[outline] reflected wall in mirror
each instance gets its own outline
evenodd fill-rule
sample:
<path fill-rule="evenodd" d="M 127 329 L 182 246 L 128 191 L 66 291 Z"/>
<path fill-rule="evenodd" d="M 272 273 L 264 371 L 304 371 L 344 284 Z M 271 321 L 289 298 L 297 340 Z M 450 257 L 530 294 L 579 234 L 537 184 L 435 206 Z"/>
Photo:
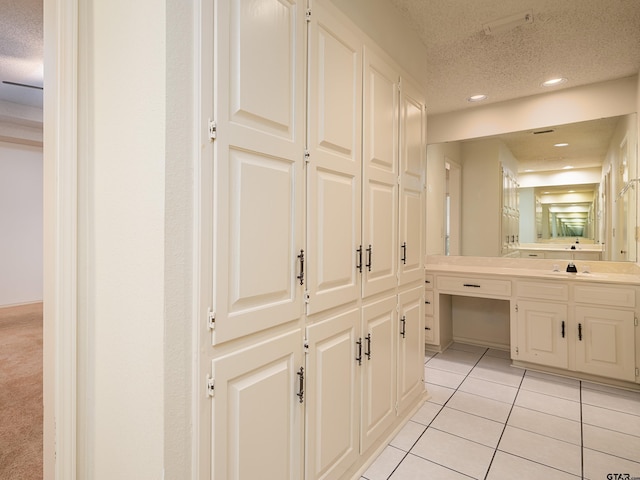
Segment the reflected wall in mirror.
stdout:
<path fill-rule="evenodd" d="M 637 261 L 636 241 L 638 200 L 637 120 L 633 114 L 511 133 L 428 146 L 428 152 L 458 159 L 461 171 L 460 251 L 451 254 L 587 260 Z M 449 215 L 449 209 L 443 209 L 445 217 Z M 452 219 L 446 218 L 444 224 L 449 224 Z"/>

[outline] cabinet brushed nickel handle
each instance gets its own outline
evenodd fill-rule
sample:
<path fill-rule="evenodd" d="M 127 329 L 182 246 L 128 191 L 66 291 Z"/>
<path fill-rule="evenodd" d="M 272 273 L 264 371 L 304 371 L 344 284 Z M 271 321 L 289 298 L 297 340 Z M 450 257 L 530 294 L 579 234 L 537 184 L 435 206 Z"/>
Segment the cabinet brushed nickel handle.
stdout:
<path fill-rule="evenodd" d="M 371 272 L 372 262 L 372 247 L 370 244 L 366 250 L 367 254 L 367 262 L 366 266 L 369 272 L 370 270 Z"/>
<path fill-rule="evenodd" d="M 362 341 L 361 336 L 356 343 L 358 347 L 358 355 L 356 358 L 357 362 L 358 360 L 358 365 L 361 365 L 362 363 Z"/>
<path fill-rule="evenodd" d="M 430 332 L 431 328 L 432 327 L 425 327 L 425 330 L 429 330 Z"/>
<path fill-rule="evenodd" d="M 362 255 L 363 249 L 362 251 L 362 246 L 361 244 L 357 250 L 356 249 L 357 255 L 357 262 L 356 267 L 361 274 L 362 272 L 362 266 L 363 268 L 362 261 Z"/>
<path fill-rule="evenodd" d="M 406 328 L 406 317 L 404 316 L 402 316 L 401 321 L 401 329 L 400 333 L 402 336 L 402 338 L 405 338 Z"/>
<path fill-rule="evenodd" d="M 578 325 L 578 335 L 579 341 L 582 341 L 582 326 L 580 322 Z"/>
<path fill-rule="evenodd" d="M 303 386 L 304 388 L 304 368 L 302 366 L 297 373 L 299 377 L 299 391 L 296 395 L 299 397 L 299 403 L 303 403 L 304 393 Z"/>
<path fill-rule="evenodd" d="M 425 301 L 425 304 L 429 305 L 432 303 L 429 301 Z"/>
<path fill-rule="evenodd" d="M 401 247 L 403 252 L 402 251 L 402 256 L 401 261 L 402 259 L 403 264 L 406 264 L 407 245 L 404 241 Z"/>
<path fill-rule="evenodd" d="M 368 360 L 372 359 L 371 358 L 371 334 L 369 333 L 365 338 L 367 342 L 367 350 L 365 351 L 365 355 L 366 355 Z"/>
<path fill-rule="evenodd" d="M 465 287 L 467 287 L 480 288 L 481 286 L 477 284 L 468 284 L 466 283 L 462 285 Z"/>
<path fill-rule="evenodd" d="M 300 250 L 300 254 L 296 257 L 300 260 L 300 273 L 297 277 L 300 281 L 300 285 L 304 285 L 304 250 Z"/>
<path fill-rule="evenodd" d="M 561 332 L 562 338 L 565 338 L 565 321 L 562 321 L 561 324 Z"/>

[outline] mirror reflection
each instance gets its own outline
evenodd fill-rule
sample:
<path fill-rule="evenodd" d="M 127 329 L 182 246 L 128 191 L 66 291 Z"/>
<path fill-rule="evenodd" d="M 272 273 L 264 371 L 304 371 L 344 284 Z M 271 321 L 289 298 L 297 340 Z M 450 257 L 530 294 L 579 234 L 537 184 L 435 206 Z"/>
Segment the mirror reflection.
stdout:
<path fill-rule="evenodd" d="M 636 243 L 637 203 L 636 113 L 628 115 L 467 140 L 459 142 L 459 164 L 447 161 L 446 253 L 467 255 L 590 260 L 637 261 Z M 437 145 L 429 145 L 428 149 L 444 148 Z"/>

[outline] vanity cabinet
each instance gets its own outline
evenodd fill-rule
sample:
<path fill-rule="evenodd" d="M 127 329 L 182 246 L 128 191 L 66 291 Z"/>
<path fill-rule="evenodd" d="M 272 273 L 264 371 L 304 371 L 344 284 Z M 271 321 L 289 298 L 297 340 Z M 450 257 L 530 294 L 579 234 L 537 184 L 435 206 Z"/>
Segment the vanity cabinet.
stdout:
<path fill-rule="evenodd" d="M 575 364 L 576 370 L 596 375 L 630 381 L 636 381 L 635 335 L 636 319 L 636 288 L 625 286 L 614 287 L 603 285 L 585 286 L 585 285 L 574 286 L 576 306 L 575 305 L 574 333 L 577 338 Z"/>
<path fill-rule="evenodd" d="M 640 384 L 639 365 L 640 326 L 638 326 L 640 287 L 634 275 L 624 275 L 623 283 L 616 283 L 622 279 L 598 280 L 600 274 L 572 274 L 520 270 L 514 260 L 492 259 L 492 263 L 506 264 L 510 267 L 463 268 L 456 259 L 450 269 L 434 263 L 434 268 L 427 268 L 425 290 L 425 344 L 427 349 L 442 351 L 454 341 L 470 341 L 479 345 L 499 347 L 493 342 L 497 335 L 485 336 L 484 331 L 495 319 L 497 325 L 503 320 L 497 303 L 478 304 L 474 299 L 454 299 L 459 296 L 509 301 L 509 309 L 507 313 L 508 343 L 513 364 L 525 368 L 535 368 L 559 374 L 572 374 L 578 377 L 621 385 Z M 474 337 L 465 336 L 466 332 L 474 332 Z M 451 327 L 456 316 L 456 330 Z"/>
<path fill-rule="evenodd" d="M 517 300 L 512 314 L 511 343 L 512 357 L 524 361 L 565 369 L 569 368 L 568 357 L 568 337 L 567 333 L 569 288 L 566 283 L 550 282 L 517 281 Z"/>
<path fill-rule="evenodd" d="M 571 282 L 544 282 L 518 281 L 515 311 L 512 320 L 512 359 L 630 382 L 636 381 L 635 334 L 636 310 L 636 288 L 629 286 L 610 286 L 602 284 L 578 284 Z"/>

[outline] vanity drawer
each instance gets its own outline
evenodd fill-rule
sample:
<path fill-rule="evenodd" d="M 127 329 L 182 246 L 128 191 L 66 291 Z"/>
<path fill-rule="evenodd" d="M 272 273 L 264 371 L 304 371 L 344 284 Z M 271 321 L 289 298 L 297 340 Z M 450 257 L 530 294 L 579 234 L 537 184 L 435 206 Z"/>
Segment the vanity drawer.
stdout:
<path fill-rule="evenodd" d="M 471 296 L 494 296 L 507 297 L 511 296 L 511 280 L 499 280 L 469 277 L 459 277 L 439 276 L 437 279 L 437 289 L 452 293 Z"/>
<path fill-rule="evenodd" d="M 613 287 L 600 285 L 586 286 L 578 285 L 574 287 L 574 292 L 575 302 L 580 303 L 625 307 L 633 308 L 636 304 L 635 299 L 635 289 L 630 287 L 620 286 Z"/>
<path fill-rule="evenodd" d="M 541 282 L 525 281 L 517 281 L 517 297 L 549 300 L 564 301 L 568 301 L 569 295 L 569 288 L 568 284 L 564 283 L 549 282 L 545 283 Z"/>
<path fill-rule="evenodd" d="M 425 289 L 429 290 L 433 289 L 434 283 L 434 275 L 432 274 L 426 274 L 425 277 Z"/>
<path fill-rule="evenodd" d="M 434 307 L 433 302 L 434 296 L 434 292 L 432 291 L 425 291 L 425 314 L 428 315 L 433 315 Z"/>

